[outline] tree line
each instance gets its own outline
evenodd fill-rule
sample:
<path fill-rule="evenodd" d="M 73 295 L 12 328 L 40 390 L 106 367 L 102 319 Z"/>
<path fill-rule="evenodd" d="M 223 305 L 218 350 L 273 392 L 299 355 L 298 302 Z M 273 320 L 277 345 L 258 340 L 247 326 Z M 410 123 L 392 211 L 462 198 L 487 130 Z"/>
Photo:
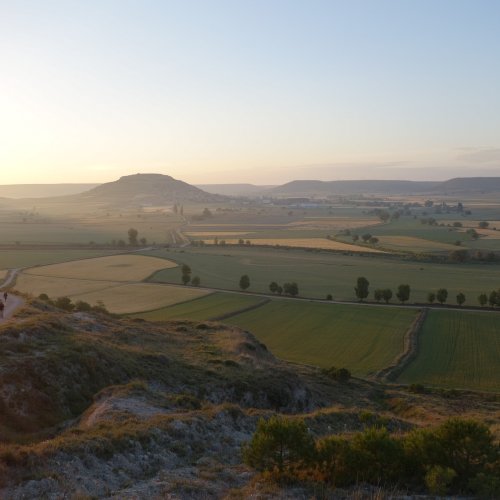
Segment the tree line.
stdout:
<path fill-rule="evenodd" d="M 488 304 L 492 307 L 500 307 L 500 289 L 496 290 L 492 290 L 489 294 L 481 293 L 477 298 L 479 305 L 482 307 Z M 366 277 L 358 277 L 354 288 L 356 296 L 361 302 L 369 296 L 369 282 Z M 449 294 L 447 288 L 439 288 L 436 292 L 432 291 L 427 294 L 427 303 L 432 304 L 438 302 L 442 305 L 447 302 Z M 379 288 L 374 290 L 373 295 L 374 299 L 377 303 L 384 300 L 387 305 L 394 295 L 390 288 L 381 289 Z M 396 296 L 401 303 L 403 304 L 409 300 L 411 291 L 410 285 L 406 284 L 400 284 L 397 289 Z M 466 301 L 466 296 L 463 292 L 459 292 L 455 298 L 457 305 L 462 306 Z M 326 299 L 331 299 L 330 294 Z"/>

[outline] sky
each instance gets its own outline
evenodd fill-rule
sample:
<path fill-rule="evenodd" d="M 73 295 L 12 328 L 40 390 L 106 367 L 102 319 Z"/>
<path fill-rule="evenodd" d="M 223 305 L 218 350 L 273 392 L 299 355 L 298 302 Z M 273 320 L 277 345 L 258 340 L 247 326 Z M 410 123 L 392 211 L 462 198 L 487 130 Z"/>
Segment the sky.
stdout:
<path fill-rule="evenodd" d="M 0 0 L 0 184 L 111 181 L 128 174 L 154 172 L 166 174 L 193 183 L 233 183 L 276 184 L 298 179 L 387 179 L 440 180 L 460 176 L 500 176 L 500 1 L 494 0 L 87 0 Z"/>

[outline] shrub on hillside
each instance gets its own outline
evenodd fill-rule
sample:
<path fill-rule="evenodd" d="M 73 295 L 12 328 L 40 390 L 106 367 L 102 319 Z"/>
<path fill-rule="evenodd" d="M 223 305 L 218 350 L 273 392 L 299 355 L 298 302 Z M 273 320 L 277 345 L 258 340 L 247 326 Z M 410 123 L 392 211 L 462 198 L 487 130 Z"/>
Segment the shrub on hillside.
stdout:
<path fill-rule="evenodd" d="M 243 447 L 243 459 L 246 464 L 260 471 L 266 471 L 277 475 L 281 478 L 299 467 L 304 467 L 313 455 L 314 442 L 302 420 L 293 420 L 275 416 L 268 420 L 260 419 L 255 432 L 250 442 Z"/>
<path fill-rule="evenodd" d="M 322 370 L 322 374 L 330 378 L 340 382 L 347 382 L 351 378 L 351 374 L 349 370 L 345 368 L 337 368 L 332 366 L 332 367 Z"/>

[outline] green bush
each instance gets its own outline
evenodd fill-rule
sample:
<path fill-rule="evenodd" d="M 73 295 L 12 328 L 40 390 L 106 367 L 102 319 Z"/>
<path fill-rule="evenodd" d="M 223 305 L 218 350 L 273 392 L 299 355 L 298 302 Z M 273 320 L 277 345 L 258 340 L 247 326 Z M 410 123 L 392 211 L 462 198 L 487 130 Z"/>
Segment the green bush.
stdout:
<path fill-rule="evenodd" d="M 322 374 L 328 377 L 337 381 L 345 383 L 351 378 L 351 374 L 349 370 L 345 368 L 337 368 L 333 366 L 327 369 L 322 369 Z"/>
<path fill-rule="evenodd" d="M 314 447 L 314 442 L 303 421 L 284 418 L 274 416 L 268 420 L 260 419 L 255 432 L 250 442 L 243 447 L 243 459 L 246 464 L 260 471 L 277 472 L 280 478 L 297 467 L 302 467 L 312 458 Z"/>

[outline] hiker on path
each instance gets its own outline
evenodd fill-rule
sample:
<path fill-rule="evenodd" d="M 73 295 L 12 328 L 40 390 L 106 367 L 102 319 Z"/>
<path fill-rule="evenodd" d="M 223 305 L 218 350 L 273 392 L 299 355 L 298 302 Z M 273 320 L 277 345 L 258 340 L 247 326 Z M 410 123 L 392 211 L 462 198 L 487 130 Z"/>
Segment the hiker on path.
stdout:
<path fill-rule="evenodd" d="M 8 295 L 7 291 L 6 293 L 5 291 L 4 294 L 3 293 L 5 303 L 6 303 Z"/>

